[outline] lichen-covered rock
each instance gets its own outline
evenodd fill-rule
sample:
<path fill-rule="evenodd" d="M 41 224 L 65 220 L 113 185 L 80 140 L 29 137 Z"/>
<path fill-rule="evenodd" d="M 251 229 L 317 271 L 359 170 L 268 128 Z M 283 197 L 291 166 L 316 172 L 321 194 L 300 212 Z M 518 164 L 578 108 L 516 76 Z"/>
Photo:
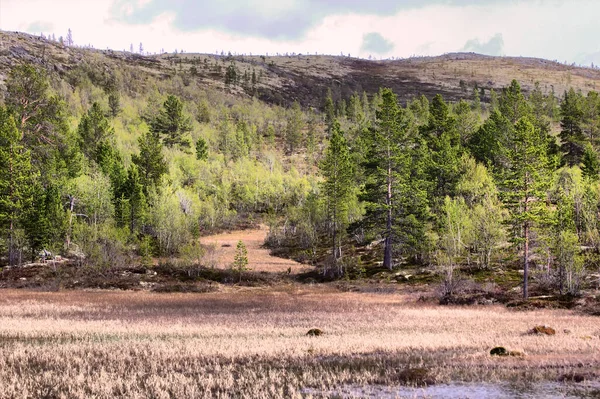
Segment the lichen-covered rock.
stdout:
<path fill-rule="evenodd" d="M 539 325 L 541 326 L 536 326 L 531 330 L 529 332 L 530 334 L 545 335 L 555 335 L 556 331 L 552 328 L 544 325 Z"/>
<path fill-rule="evenodd" d="M 509 355 L 509 351 L 504 347 L 495 347 L 490 351 L 490 355 L 495 356 L 507 356 Z"/>
<path fill-rule="evenodd" d="M 306 335 L 309 336 L 320 336 L 324 334 L 325 333 L 321 330 L 317 328 L 313 328 L 308 331 Z"/>

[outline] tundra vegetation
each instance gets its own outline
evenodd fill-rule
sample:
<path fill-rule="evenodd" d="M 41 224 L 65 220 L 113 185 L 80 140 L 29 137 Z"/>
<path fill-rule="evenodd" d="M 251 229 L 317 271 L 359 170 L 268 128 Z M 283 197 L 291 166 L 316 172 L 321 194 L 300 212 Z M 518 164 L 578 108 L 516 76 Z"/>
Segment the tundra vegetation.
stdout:
<path fill-rule="evenodd" d="M 261 69 L 248 69 L 243 57 L 133 57 L 141 63 L 109 69 L 109 55 L 83 49 L 69 54 L 83 57 L 68 67 L 12 59 L 4 83 L 0 108 L 0 285 L 60 290 L 64 288 L 132 288 L 154 287 L 156 291 L 224 291 L 204 294 L 205 303 L 193 297 L 112 294 L 105 300 L 95 294 L 60 293 L 39 298 L 69 301 L 51 306 L 35 296 L 23 306 L 3 300 L 0 346 L 5 353 L 0 381 L 14 381 L 22 371 L 44 374 L 37 380 L 27 380 L 27 396 L 85 396 L 90 370 L 104 370 L 107 381 L 100 396 L 200 396 L 199 391 L 217 396 L 242 391 L 251 396 L 294 397 L 306 386 L 326 390 L 337 384 L 410 383 L 485 378 L 500 379 L 517 374 L 529 379 L 529 364 L 542 367 L 534 378 L 554 378 L 572 371 L 576 358 L 586 357 L 589 377 L 598 366 L 597 333 L 588 326 L 596 319 L 548 310 L 517 314 L 498 308 L 493 317 L 479 310 L 451 310 L 398 306 L 397 281 L 407 289 L 424 290 L 425 303 L 434 288 L 441 303 L 506 303 L 521 307 L 578 306 L 599 314 L 600 258 L 600 95 L 577 86 L 556 94 L 551 86 L 532 83 L 525 91 L 516 79 L 496 91 L 461 81 L 462 99 L 426 91 L 409 96 L 381 86 L 347 93 L 338 79 L 321 83 L 309 98 L 266 90 L 282 66 L 264 58 Z M 327 281 L 323 297 L 313 291 L 294 308 L 286 301 L 299 295 L 246 296 L 241 286 Z M 233 230 L 262 231 L 268 226 L 265 244 L 274 255 L 296 260 L 275 274 L 255 241 L 209 244 L 206 236 Z M 533 326 L 556 323 L 552 326 L 575 332 L 546 344 L 543 337 L 523 337 Z M 535 355 L 532 360 L 482 358 L 498 345 Z M 330 293 L 332 289 L 392 291 L 388 296 Z M 451 323 L 456 341 L 448 351 L 438 336 Z M 218 256 L 219 244 L 236 251 L 226 262 Z M 72 389 L 59 382 L 65 370 L 72 374 Z M 40 253 L 61 255 L 40 267 Z M 199 327 L 188 326 L 202 316 L 210 320 Z M 274 381 L 269 387 L 257 381 L 266 374 Z M 322 337 L 305 336 L 313 328 L 322 329 Z M 161 284 L 149 283 L 138 276 L 155 276 Z M 8 291 L 6 298 L 16 301 L 21 294 Z M 18 395 L 14 383 L 6 397 Z M 233 309 L 220 316 L 219 305 Z M 358 352 L 353 352 L 359 342 L 369 342 Z M 225 338 L 239 330 L 231 345 Z M 113 299 L 105 313 L 100 304 Z M 216 308 L 194 310 L 191 304 Z M 146 309 L 161 321 L 147 319 Z M 52 365 L 58 347 L 61 361 Z M 249 320 L 255 310 L 262 319 Z M 97 363 L 86 363 L 90 352 Z"/>

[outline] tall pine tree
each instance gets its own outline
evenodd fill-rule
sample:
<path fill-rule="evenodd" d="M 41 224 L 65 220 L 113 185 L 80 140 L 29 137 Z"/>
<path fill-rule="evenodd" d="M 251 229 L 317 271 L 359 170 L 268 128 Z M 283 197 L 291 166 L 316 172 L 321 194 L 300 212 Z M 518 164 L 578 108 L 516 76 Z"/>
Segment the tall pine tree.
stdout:
<path fill-rule="evenodd" d="M 332 258 L 333 264 L 337 269 L 337 275 L 343 274 L 343 269 L 339 262 L 341 255 L 341 241 L 348 225 L 348 209 L 349 203 L 353 194 L 353 170 L 348 145 L 338 122 L 335 119 L 332 125 L 330 141 L 323 161 L 320 166 L 321 173 L 324 178 L 322 189 L 326 207 L 329 230 L 332 242 Z"/>

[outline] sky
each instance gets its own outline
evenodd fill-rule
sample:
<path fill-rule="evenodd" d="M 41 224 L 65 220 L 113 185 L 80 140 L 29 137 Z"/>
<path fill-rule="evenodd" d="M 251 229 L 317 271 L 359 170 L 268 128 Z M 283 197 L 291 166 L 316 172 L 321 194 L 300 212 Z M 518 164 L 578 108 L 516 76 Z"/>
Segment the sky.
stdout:
<path fill-rule="evenodd" d="M 287 53 L 348 55 L 366 58 L 405 58 L 413 56 L 426 56 L 465 51 L 491 55 L 528 56 L 584 65 L 600 64 L 600 24 L 596 21 L 600 13 L 600 1 L 596 0 L 225 0 L 0 0 L 0 29 L 46 35 L 65 36 L 71 28 L 74 44 L 102 49 L 129 50 L 131 46 L 138 52 L 141 42 L 144 52 L 178 51 L 210 53 L 230 52 L 240 54 L 283 54 Z"/>

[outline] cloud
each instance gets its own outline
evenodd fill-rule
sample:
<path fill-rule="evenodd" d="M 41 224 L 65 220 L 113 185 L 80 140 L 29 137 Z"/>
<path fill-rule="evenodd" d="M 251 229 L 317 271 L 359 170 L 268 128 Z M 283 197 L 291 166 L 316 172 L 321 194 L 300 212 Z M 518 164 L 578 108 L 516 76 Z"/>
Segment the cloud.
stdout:
<path fill-rule="evenodd" d="M 426 2 L 419 0 L 239 0 L 216 1 L 195 0 L 115 0 L 112 9 L 113 18 L 129 24 L 149 24 L 157 17 L 165 13 L 173 15 L 173 26 L 184 32 L 190 32 L 214 29 L 230 33 L 279 40 L 300 40 L 311 29 L 323 22 L 328 16 L 351 14 L 386 16 L 393 15 L 402 10 L 421 8 L 434 5 L 449 5 L 453 6 L 480 5 L 483 1 L 469 0 L 430 0 Z M 484 3 L 496 3 L 501 0 L 484 0 Z"/>
<path fill-rule="evenodd" d="M 388 40 L 383 37 L 380 33 L 375 32 L 371 32 L 364 35 L 363 40 L 360 51 L 366 53 L 385 54 L 393 50 L 394 44 Z"/>
<path fill-rule="evenodd" d="M 480 42 L 478 38 L 472 39 L 467 41 L 465 45 L 461 50 L 462 51 L 473 52 L 481 54 L 492 55 L 497 56 L 502 55 L 504 46 L 503 34 L 498 33 L 495 35 L 486 42 Z"/>
<path fill-rule="evenodd" d="M 54 26 L 51 22 L 43 21 L 35 21 L 27 26 L 26 31 L 33 34 L 37 34 L 45 32 L 51 32 L 54 30 Z"/>

